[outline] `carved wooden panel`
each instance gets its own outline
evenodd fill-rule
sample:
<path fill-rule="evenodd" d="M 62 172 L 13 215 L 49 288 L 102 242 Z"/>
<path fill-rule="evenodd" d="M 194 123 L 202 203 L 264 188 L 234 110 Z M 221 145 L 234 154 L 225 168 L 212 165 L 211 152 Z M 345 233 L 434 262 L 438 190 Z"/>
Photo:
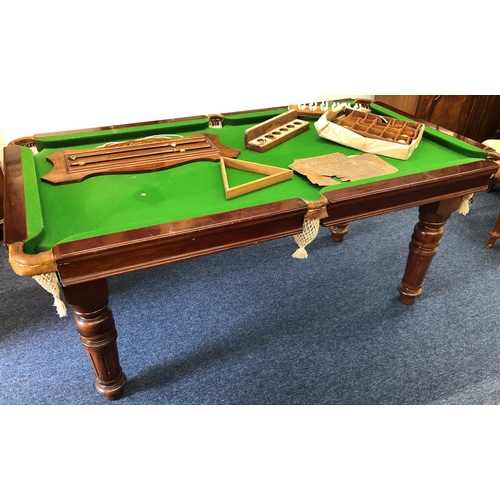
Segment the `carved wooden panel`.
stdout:
<path fill-rule="evenodd" d="M 3 212 L 3 197 L 4 189 L 3 172 L 1 166 L 0 168 L 0 235 L 3 228 L 3 221 L 4 217 Z"/>
<path fill-rule="evenodd" d="M 388 104 L 400 110 L 410 114 L 414 115 L 417 105 L 419 99 L 419 95 L 375 95 L 375 100 Z"/>
<path fill-rule="evenodd" d="M 467 129 L 471 115 L 475 107 L 475 96 L 441 95 L 428 95 L 420 97 L 415 114 L 419 118 L 429 121 L 445 128 L 451 131 L 462 134 Z"/>
<path fill-rule="evenodd" d="M 492 95 L 429 95 L 411 96 L 397 95 L 395 96 L 375 96 L 376 99 L 402 110 L 415 116 L 456 133 L 481 142 L 488 139 L 500 137 L 500 96 Z"/>
<path fill-rule="evenodd" d="M 221 143 L 217 135 L 211 134 L 196 134 L 180 138 L 160 139 L 145 139 L 119 143 L 87 150 L 60 150 L 46 158 L 54 165 L 51 171 L 42 176 L 42 180 L 55 184 L 63 184 L 82 180 L 92 175 L 116 173 L 137 172 L 146 172 L 168 168 L 199 160 L 209 160 L 216 161 L 220 159 L 221 155 L 233 158 L 238 156 L 240 149 L 231 148 Z"/>

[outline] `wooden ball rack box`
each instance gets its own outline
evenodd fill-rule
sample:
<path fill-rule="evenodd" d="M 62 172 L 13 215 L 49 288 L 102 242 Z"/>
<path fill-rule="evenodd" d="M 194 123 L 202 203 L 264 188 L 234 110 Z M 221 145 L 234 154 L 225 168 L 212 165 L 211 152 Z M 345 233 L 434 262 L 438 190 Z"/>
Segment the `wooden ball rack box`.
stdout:
<path fill-rule="evenodd" d="M 320 136 L 335 142 L 369 153 L 405 160 L 409 158 L 419 144 L 424 132 L 424 125 L 416 122 L 402 120 L 378 115 L 363 111 L 350 109 L 347 105 L 342 107 L 327 111 L 315 122 L 315 128 Z"/>

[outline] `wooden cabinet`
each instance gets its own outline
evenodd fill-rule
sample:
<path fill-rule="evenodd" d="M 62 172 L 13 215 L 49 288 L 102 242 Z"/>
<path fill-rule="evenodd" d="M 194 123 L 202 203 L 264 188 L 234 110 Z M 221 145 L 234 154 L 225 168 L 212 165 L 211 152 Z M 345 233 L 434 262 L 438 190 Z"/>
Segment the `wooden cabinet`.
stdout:
<path fill-rule="evenodd" d="M 381 101 L 409 114 L 414 115 L 418 104 L 419 96 L 417 95 L 379 95 L 375 96 L 375 101 Z"/>
<path fill-rule="evenodd" d="M 1 166 L 0 167 L 0 237 L 2 236 L 3 230 L 3 221 L 4 217 L 3 208 L 3 197 L 4 189 L 3 172 Z M 0 243 L 1 245 L 1 240 Z"/>
<path fill-rule="evenodd" d="M 394 95 L 396 96 L 376 96 L 375 99 L 393 106 L 409 113 L 416 117 L 430 122 L 449 130 L 480 142 L 489 139 L 500 137 L 500 96 L 476 95 L 431 95 L 409 96 Z"/>

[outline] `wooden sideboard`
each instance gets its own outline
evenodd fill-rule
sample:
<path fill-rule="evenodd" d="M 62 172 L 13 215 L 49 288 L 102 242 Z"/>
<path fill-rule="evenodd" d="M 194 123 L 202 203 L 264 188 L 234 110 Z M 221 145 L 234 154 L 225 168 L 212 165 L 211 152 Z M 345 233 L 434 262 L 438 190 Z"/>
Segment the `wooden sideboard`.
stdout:
<path fill-rule="evenodd" d="M 489 139 L 500 138 L 500 96 L 492 95 L 383 95 L 376 95 L 375 99 L 405 111 L 420 119 L 426 120 L 449 130 L 480 142 Z"/>
<path fill-rule="evenodd" d="M 3 172 L 1 166 L 0 167 L 0 237 L 2 236 L 3 228 L 3 221 L 4 217 L 3 208 L 4 188 Z"/>

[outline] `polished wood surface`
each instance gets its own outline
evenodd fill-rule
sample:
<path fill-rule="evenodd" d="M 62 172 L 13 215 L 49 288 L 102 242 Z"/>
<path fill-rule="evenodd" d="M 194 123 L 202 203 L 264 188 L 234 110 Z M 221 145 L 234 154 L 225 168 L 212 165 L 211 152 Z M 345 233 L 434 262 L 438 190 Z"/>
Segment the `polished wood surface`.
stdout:
<path fill-rule="evenodd" d="M 422 295 L 424 279 L 426 275 L 433 258 L 436 254 L 444 232 L 444 226 L 452 213 L 457 210 L 462 202 L 462 197 L 456 197 L 446 200 L 419 206 L 419 219 L 414 229 L 409 248 L 409 254 L 403 278 L 398 287 L 401 302 L 408 305 L 413 304 L 416 298 Z"/>
<path fill-rule="evenodd" d="M 106 174 L 115 174 L 133 172 L 147 172 L 175 167 L 187 163 L 204 160 L 218 161 L 221 156 L 236 158 L 241 150 L 228 147 L 221 143 L 217 135 L 211 134 L 194 134 L 182 138 L 160 139 L 145 139 L 115 144 L 88 150 L 61 150 L 47 157 L 54 167 L 41 179 L 54 184 L 64 184 L 83 180 L 90 176 Z"/>
<path fill-rule="evenodd" d="M 52 250 L 48 250 L 34 254 L 29 254 L 24 251 L 24 245 L 22 241 L 17 241 L 8 246 L 9 257 L 9 261 L 15 273 L 21 276 L 33 276 L 57 271 L 57 264 L 54 258 Z"/>
<path fill-rule="evenodd" d="M 4 185 L 5 193 L 8 193 L 8 198 L 9 202 L 8 207 L 4 202 L 4 240 L 6 244 L 21 242 L 27 238 L 26 215 L 26 209 L 22 171 L 20 146 L 7 146 L 4 150 Z"/>
<path fill-rule="evenodd" d="M 4 215 L 4 180 L 3 171 L 1 167 L 0 170 L 0 231 L 3 231 Z"/>
<path fill-rule="evenodd" d="M 57 263 L 62 284 L 66 286 L 165 264 L 279 238 L 301 233 L 308 205 L 300 199 L 295 199 L 238 210 L 127 231 L 105 235 L 57 245 L 53 251 Z"/>
<path fill-rule="evenodd" d="M 414 115 L 418 103 L 419 97 L 418 95 L 378 95 L 374 97 L 376 100 L 390 105 L 400 110 L 410 114 Z"/>
<path fill-rule="evenodd" d="M 467 128 L 475 103 L 473 96 L 461 95 L 425 95 L 420 97 L 415 113 L 417 117 L 434 123 L 472 138 L 472 134 L 466 134 Z"/>
<path fill-rule="evenodd" d="M 489 238 L 487 244 L 487 248 L 492 248 L 496 241 L 496 240 L 500 238 L 500 211 L 499 213 L 494 227 L 489 233 Z"/>
<path fill-rule="evenodd" d="M 415 116 L 418 120 L 425 120 L 445 129 L 480 142 L 500 136 L 500 96 L 492 95 L 380 95 L 376 99 Z"/>
<path fill-rule="evenodd" d="M 309 122 L 298 118 L 297 110 L 291 110 L 287 112 L 265 121 L 246 130 L 244 138 L 244 143 L 246 148 L 258 152 L 265 152 L 289 140 L 303 132 L 309 128 Z"/>
<path fill-rule="evenodd" d="M 113 315 L 108 305 L 108 288 L 106 280 L 101 279 L 74 286 L 63 287 L 64 296 L 73 309 L 74 313 L 74 319 L 80 338 L 81 343 L 87 353 L 96 376 L 95 386 L 97 391 L 109 400 L 115 400 L 121 398 L 126 382 L 126 378 L 120 365 L 116 340 L 117 336 Z"/>

